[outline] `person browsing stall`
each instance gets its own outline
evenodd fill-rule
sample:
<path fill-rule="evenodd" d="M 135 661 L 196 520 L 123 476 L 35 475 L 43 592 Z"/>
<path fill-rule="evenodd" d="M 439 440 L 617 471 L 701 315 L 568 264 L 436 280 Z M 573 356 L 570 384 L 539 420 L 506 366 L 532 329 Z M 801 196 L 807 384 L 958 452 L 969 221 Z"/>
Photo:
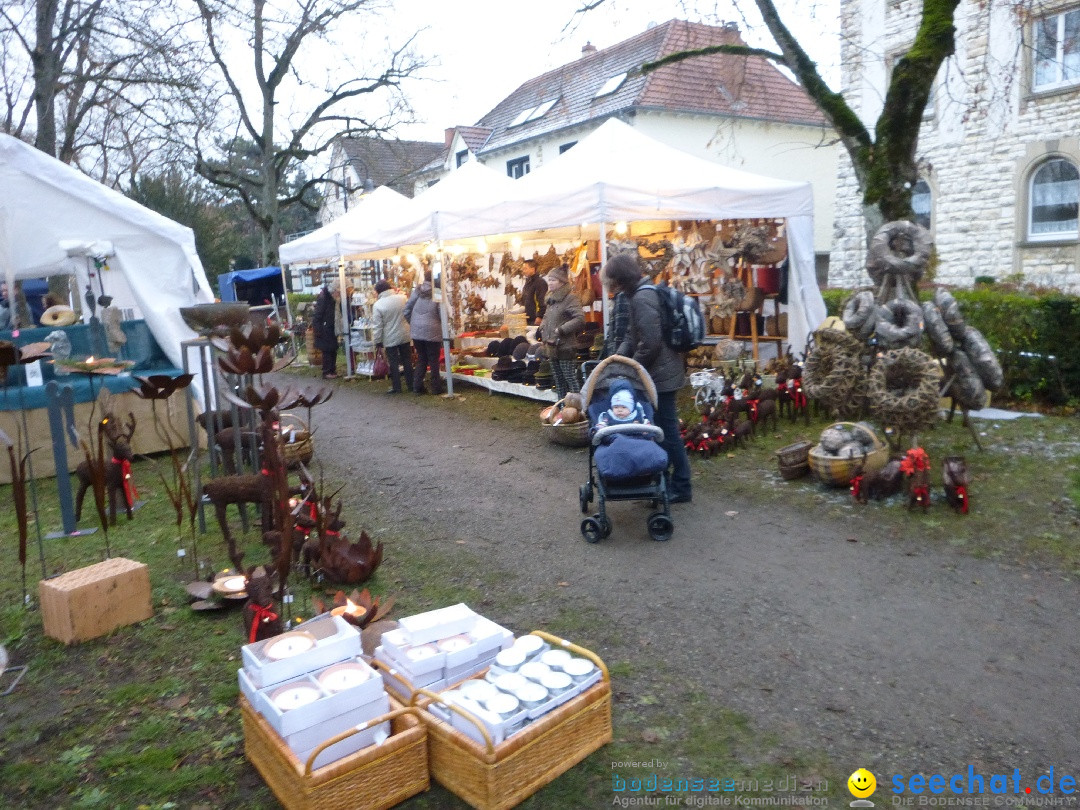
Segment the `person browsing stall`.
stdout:
<path fill-rule="evenodd" d="M 522 291 L 522 302 L 525 308 L 526 322 L 529 326 L 541 325 L 546 309 L 545 299 L 549 291 L 548 286 L 543 277 L 538 274 L 536 260 L 528 259 L 523 262 L 523 273 L 525 280 Z"/>
<path fill-rule="evenodd" d="M 431 392 L 436 395 L 441 394 L 441 382 L 439 362 L 439 356 L 442 343 L 442 327 L 440 306 L 433 296 L 433 287 L 430 276 L 426 276 L 424 282 L 414 289 L 402 315 L 409 324 L 418 359 L 413 382 L 413 390 L 416 395 L 425 394 L 424 379 L 427 369 L 431 370 Z"/>
<path fill-rule="evenodd" d="M 322 352 L 322 375 L 324 379 L 337 379 L 336 362 L 338 347 L 336 327 L 338 304 L 340 297 L 337 282 L 332 281 L 325 283 L 315 302 L 312 313 L 312 328 L 314 336 L 314 347 Z"/>
<path fill-rule="evenodd" d="M 663 336 L 662 304 L 656 289 L 641 289 L 651 281 L 644 273 L 636 256 L 627 253 L 615 256 L 606 263 L 603 272 L 609 284 L 618 292 L 625 292 L 630 297 L 630 317 L 626 335 L 617 350 L 618 354 L 629 357 L 640 363 L 650 375 L 657 391 L 656 423 L 664 432 L 663 446 L 667 453 L 671 472 L 671 503 L 683 503 L 692 501 L 691 470 L 680 432 L 676 397 L 686 380 L 685 354 L 677 352 L 668 345 Z"/>
<path fill-rule="evenodd" d="M 402 368 L 404 371 L 405 387 L 411 391 L 413 379 L 412 348 L 410 344 L 410 326 L 403 316 L 407 301 L 403 293 L 395 291 L 387 280 L 381 280 L 373 286 L 378 297 L 372 308 L 373 337 L 376 347 L 385 351 L 389 367 L 391 387 L 386 394 L 398 394 L 402 392 Z"/>
<path fill-rule="evenodd" d="M 567 265 L 563 264 L 550 272 L 546 279 L 547 288 L 546 309 L 539 331 L 548 358 L 551 362 L 557 396 L 560 400 L 569 392 L 577 392 L 581 389 L 577 377 L 575 336 L 584 329 L 585 321 L 580 299 L 569 283 Z"/>

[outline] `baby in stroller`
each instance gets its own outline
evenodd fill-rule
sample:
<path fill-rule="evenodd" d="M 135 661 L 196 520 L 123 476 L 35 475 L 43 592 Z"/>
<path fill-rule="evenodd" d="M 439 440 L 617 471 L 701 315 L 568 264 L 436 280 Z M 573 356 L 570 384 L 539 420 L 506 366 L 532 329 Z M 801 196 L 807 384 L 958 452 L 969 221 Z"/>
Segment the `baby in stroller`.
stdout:
<path fill-rule="evenodd" d="M 587 541 L 595 542 L 610 535 L 612 527 L 606 513 L 606 501 L 611 500 L 643 500 L 651 502 L 658 510 L 648 515 L 647 528 L 653 540 L 669 540 L 673 532 L 673 523 L 670 517 L 667 484 L 668 456 L 660 443 L 663 439 L 663 430 L 652 423 L 656 397 L 655 386 L 643 366 L 629 358 L 616 355 L 603 360 L 588 377 L 581 393 L 591 426 L 591 439 L 589 451 L 589 481 L 580 487 L 581 510 L 586 514 L 594 496 L 598 497 L 598 513 L 581 521 L 581 531 Z"/>

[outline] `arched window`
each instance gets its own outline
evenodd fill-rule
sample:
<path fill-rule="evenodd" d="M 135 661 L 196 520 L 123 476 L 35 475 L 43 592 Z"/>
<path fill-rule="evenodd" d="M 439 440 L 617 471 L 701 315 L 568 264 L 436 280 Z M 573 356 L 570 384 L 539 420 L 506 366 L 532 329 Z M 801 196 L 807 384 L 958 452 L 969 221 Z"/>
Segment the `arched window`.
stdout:
<path fill-rule="evenodd" d="M 915 222 L 928 230 L 932 227 L 932 195 L 930 186 L 925 180 L 919 179 L 912 190 L 911 204 L 915 217 Z"/>
<path fill-rule="evenodd" d="M 1078 204 L 1080 200 L 1080 173 L 1072 162 L 1063 158 L 1053 158 L 1041 164 L 1031 176 L 1028 236 L 1034 240 L 1047 240 L 1074 237 L 1078 236 Z"/>

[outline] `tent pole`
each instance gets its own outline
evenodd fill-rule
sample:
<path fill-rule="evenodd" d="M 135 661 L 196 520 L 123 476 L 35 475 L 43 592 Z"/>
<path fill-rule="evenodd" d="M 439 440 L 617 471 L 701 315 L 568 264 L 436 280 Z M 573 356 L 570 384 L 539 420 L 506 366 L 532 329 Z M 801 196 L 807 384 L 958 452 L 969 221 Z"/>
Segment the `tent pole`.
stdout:
<path fill-rule="evenodd" d="M 348 308 L 345 279 L 345 261 L 340 249 L 340 234 L 335 234 L 335 241 L 338 252 L 338 273 L 339 305 L 342 318 L 342 324 L 344 333 L 343 340 L 345 351 L 346 379 L 350 379 L 354 373 L 351 345 L 351 324 L 348 317 Z"/>
<path fill-rule="evenodd" d="M 446 372 L 447 396 L 453 396 L 452 358 L 449 328 L 449 313 L 447 289 L 447 279 L 443 277 L 443 246 L 441 240 L 436 243 L 437 249 L 433 266 L 433 286 L 436 278 L 441 278 L 440 295 L 440 306 L 444 356 Z"/>
<path fill-rule="evenodd" d="M 601 222 L 599 226 L 599 254 L 601 265 L 602 299 L 602 315 L 604 336 L 606 341 L 610 328 L 610 313 L 609 290 L 606 278 L 602 271 L 607 262 L 606 235 L 606 222 Z"/>
<path fill-rule="evenodd" d="M 285 264 L 280 267 L 283 286 L 283 296 L 285 300 L 286 316 L 289 327 L 289 332 L 292 353 L 295 357 L 298 353 L 298 348 L 296 340 L 295 326 L 291 309 L 291 305 L 288 298 L 289 286 L 286 274 Z"/>

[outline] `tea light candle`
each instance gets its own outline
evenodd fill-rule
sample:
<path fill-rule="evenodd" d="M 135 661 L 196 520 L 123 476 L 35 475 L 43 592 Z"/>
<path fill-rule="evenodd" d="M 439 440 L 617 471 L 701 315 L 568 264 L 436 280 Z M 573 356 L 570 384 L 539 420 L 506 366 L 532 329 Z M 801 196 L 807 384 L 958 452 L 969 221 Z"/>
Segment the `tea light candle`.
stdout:
<path fill-rule="evenodd" d="M 519 672 L 522 676 L 535 681 L 540 681 L 546 675 L 550 674 L 551 670 L 546 664 L 536 661 L 524 663 L 520 668 Z"/>
<path fill-rule="evenodd" d="M 485 700 L 498 692 L 497 688 L 488 681 L 474 679 L 466 681 L 459 686 L 459 691 L 468 698 L 481 702 Z"/>
<path fill-rule="evenodd" d="M 318 681 L 327 691 L 338 692 L 352 688 L 367 681 L 371 676 L 370 670 L 358 663 L 350 662 L 345 662 L 333 666 L 323 671 L 318 677 Z"/>
<path fill-rule="evenodd" d="M 571 659 L 564 664 L 562 668 L 564 672 L 572 677 L 575 682 L 581 682 L 590 676 L 595 671 L 595 665 L 589 660 L 582 658 L 571 657 Z"/>
<path fill-rule="evenodd" d="M 564 650 L 549 650 L 540 657 L 540 662 L 552 668 L 561 669 L 565 663 L 571 659 L 571 655 Z"/>
<path fill-rule="evenodd" d="M 310 650 L 315 646 L 315 637 L 309 633 L 304 631 L 294 631 L 279 636 L 269 642 L 265 648 L 265 655 L 272 660 L 279 660 L 295 656 Z"/>
<path fill-rule="evenodd" d="M 526 658 L 530 657 L 540 651 L 544 645 L 544 641 L 539 637 L 531 634 L 517 638 L 513 644 L 513 648 L 521 651 Z"/>
<path fill-rule="evenodd" d="M 527 682 L 516 691 L 516 696 L 525 707 L 530 709 L 538 707 L 548 699 L 548 690 L 539 684 L 530 682 Z"/>
<path fill-rule="evenodd" d="M 356 620 L 361 618 L 366 614 L 366 609 L 360 605 L 354 603 L 350 600 L 346 599 L 346 604 L 341 606 L 336 607 L 331 610 L 331 615 L 344 617 L 348 620 Z"/>
<path fill-rule="evenodd" d="M 244 590 L 246 586 L 246 578 L 241 575 L 222 578 L 220 581 L 220 586 L 224 591 L 231 592 L 239 592 Z"/>
<path fill-rule="evenodd" d="M 509 673 L 498 676 L 494 681 L 494 686 L 499 690 L 510 693 L 516 693 L 516 690 L 528 683 L 527 679 L 516 673 Z"/>
<path fill-rule="evenodd" d="M 457 652 L 469 647 L 472 643 L 471 639 L 465 635 L 456 635 L 438 641 L 437 646 L 439 650 L 449 653 Z"/>
<path fill-rule="evenodd" d="M 500 692 L 497 692 L 489 697 L 483 702 L 486 709 L 497 714 L 503 719 L 507 719 L 517 713 L 520 708 L 520 702 L 518 698 L 512 695 Z"/>
<path fill-rule="evenodd" d="M 564 672 L 557 671 L 550 672 L 540 680 L 540 684 L 552 694 L 557 695 L 566 692 L 571 686 L 573 682 L 571 677 Z"/>
<path fill-rule="evenodd" d="M 310 684 L 292 684 L 280 688 L 272 693 L 271 701 L 278 710 L 283 712 L 295 709 L 311 703 L 319 699 L 321 694 L 315 686 Z"/>
<path fill-rule="evenodd" d="M 523 663 L 526 657 L 523 651 L 515 647 L 500 651 L 496 656 L 495 664 L 502 669 L 512 672 L 517 670 Z"/>
<path fill-rule="evenodd" d="M 438 653 L 437 648 L 431 644 L 423 644 L 409 648 L 404 655 L 412 662 L 417 662 L 428 659 Z"/>

